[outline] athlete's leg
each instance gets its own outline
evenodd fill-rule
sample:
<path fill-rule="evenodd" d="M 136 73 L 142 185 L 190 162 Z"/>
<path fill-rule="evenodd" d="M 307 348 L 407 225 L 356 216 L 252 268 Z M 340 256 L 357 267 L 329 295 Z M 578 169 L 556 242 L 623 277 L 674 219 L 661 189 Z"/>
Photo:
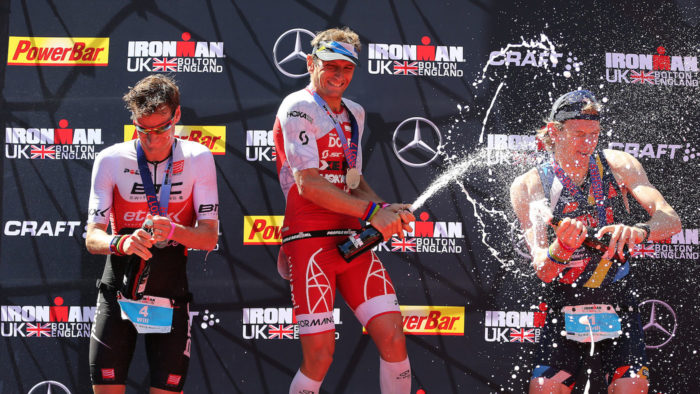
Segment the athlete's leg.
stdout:
<path fill-rule="evenodd" d="M 93 385 L 93 390 L 94 394 L 124 394 L 125 392 L 125 385 Z"/>
<path fill-rule="evenodd" d="M 322 381 L 324 378 L 332 362 L 335 345 L 335 331 L 329 331 L 315 334 L 299 336 L 302 348 L 303 357 L 302 364 L 300 368 L 301 372 L 307 377 L 316 381 Z"/>
<path fill-rule="evenodd" d="M 571 393 L 572 389 L 561 383 L 555 380 L 546 378 L 540 378 L 531 379 L 529 389 L 529 394 L 567 394 Z"/>
<path fill-rule="evenodd" d="M 647 394 L 649 385 L 649 383 L 647 379 L 639 377 L 634 378 L 630 377 L 631 378 L 622 378 L 614 380 L 613 383 L 608 386 L 608 394 Z"/>
<path fill-rule="evenodd" d="M 405 336 L 403 332 L 402 318 L 400 313 L 387 313 L 375 317 L 368 323 L 367 330 L 378 349 L 380 355 L 383 360 L 390 362 L 397 362 L 405 360 L 407 356 Z"/>

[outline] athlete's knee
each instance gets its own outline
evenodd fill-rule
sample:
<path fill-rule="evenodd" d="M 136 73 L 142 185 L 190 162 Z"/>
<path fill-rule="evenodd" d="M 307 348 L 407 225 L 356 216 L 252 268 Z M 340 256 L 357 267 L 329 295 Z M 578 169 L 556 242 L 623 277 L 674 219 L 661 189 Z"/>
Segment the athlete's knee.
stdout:
<path fill-rule="evenodd" d="M 551 379 L 540 377 L 535 377 L 530 381 L 529 390 L 529 394 L 568 394 L 571 392 L 571 388 L 570 388 L 558 381 Z"/>
<path fill-rule="evenodd" d="M 629 377 L 616 379 L 608 386 L 608 393 L 613 394 L 645 394 L 648 392 L 648 388 L 649 384 L 647 379 L 642 377 Z"/>
<path fill-rule="evenodd" d="M 325 341 L 313 341 L 313 342 L 302 345 L 305 369 L 309 369 L 315 371 L 321 371 L 325 372 L 330 366 L 333 360 L 334 349 L 335 345 L 334 341 L 329 342 Z"/>

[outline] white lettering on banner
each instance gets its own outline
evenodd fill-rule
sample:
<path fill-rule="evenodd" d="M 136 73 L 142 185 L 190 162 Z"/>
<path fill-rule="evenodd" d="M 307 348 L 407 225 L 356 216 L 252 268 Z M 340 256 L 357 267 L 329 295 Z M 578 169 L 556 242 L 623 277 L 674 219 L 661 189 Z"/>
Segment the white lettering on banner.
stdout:
<path fill-rule="evenodd" d="M 33 236 L 37 237 L 46 235 L 52 237 L 56 237 L 66 232 L 67 232 L 66 236 L 73 236 L 76 228 L 82 223 L 79 221 L 58 221 L 54 224 L 49 221 L 40 222 L 34 221 L 18 221 L 10 220 L 5 223 L 4 230 L 4 235 L 9 236 Z"/>
<path fill-rule="evenodd" d="M 699 86 L 698 71 L 698 62 L 696 56 L 670 56 L 666 54 L 666 49 L 662 46 L 658 46 L 656 54 L 646 54 L 626 53 L 606 52 L 605 57 L 606 74 L 605 78 L 608 83 L 628 83 L 646 86 L 650 85 L 673 86 L 688 86 L 695 87 Z"/>
<path fill-rule="evenodd" d="M 245 339 L 299 339 L 299 323 L 296 322 L 294 315 L 293 308 L 242 308 L 242 337 Z M 336 325 L 341 325 L 340 312 L 340 308 L 334 308 L 332 318 Z M 339 332 L 336 331 L 335 338 L 339 340 Z M 308 324 L 308 320 L 302 322 Z"/>
<path fill-rule="evenodd" d="M 276 161 L 276 153 L 273 134 L 273 130 L 246 130 L 246 161 Z"/>
<path fill-rule="evenodd" d="M 488 64 L 492 66 L 499 66 L 503 65 L 508 66 L 513 65 L 519 67 L 529 66 L 538 68 L 542 67 L 546 68 L 550 66 L 550 61 L 555 68 L 558 63 L 557 59 L 561 58 L 564 54 L 554 52 L 542 51 L 538 53 L 533 50 L 527 50 L 524 57 L 520 51 L 505 51 L 507 52 L 499 51 L 490 52 Z"/>
<path fill-rule="evenodd" d="M 183 41 L 129 41 L 127 48 L 127 71 L 132 72 L 200 72 L 219 73 L 223 72 L 223 66 L 218 60 L 225 57 L 223 42 L 189 41 L 191 37 L 190 33 L 184 32 L 181 36 Z"/>
<path fill-rule="evenodd" d="M 653 144 L 649 143 L 645 144 L 634 143 L 610 142 L 608 146 L 609 149 L 613 149 L 622 150 L 637 158 L 643 158 L 647 157 L 657 159 L 668 157 L 670 159 L 676 159 L 676 152 L 683 147 L 683 145 L 677 144 Z"/>

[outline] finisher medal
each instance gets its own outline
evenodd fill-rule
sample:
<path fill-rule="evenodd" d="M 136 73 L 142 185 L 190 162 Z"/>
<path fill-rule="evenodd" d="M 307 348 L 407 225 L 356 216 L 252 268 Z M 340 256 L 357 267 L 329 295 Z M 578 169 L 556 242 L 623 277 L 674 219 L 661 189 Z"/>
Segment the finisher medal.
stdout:
<path fill-rule="evenodd" d="M 346 182 L 347 186 L 351 189 L 355 189 L 359 186 L 361 178 L 360 171 L 356 168 L 348 168 L 346 175 Z"/>

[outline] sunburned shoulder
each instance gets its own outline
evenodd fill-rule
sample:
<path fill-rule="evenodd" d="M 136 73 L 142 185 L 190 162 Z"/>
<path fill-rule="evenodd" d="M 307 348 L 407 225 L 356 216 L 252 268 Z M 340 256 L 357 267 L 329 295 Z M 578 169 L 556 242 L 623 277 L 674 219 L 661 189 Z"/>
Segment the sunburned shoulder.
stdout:
<path fill-rule="evenodd" d="M 625 173 L 631 171 L 635 171 L 642 168 L 641 163 L 635 157 L 628 153 L 623 151 L 611 149 L 605 149 L 603 152 L 608 163 L 613 173 L 618 174 Z"/>

